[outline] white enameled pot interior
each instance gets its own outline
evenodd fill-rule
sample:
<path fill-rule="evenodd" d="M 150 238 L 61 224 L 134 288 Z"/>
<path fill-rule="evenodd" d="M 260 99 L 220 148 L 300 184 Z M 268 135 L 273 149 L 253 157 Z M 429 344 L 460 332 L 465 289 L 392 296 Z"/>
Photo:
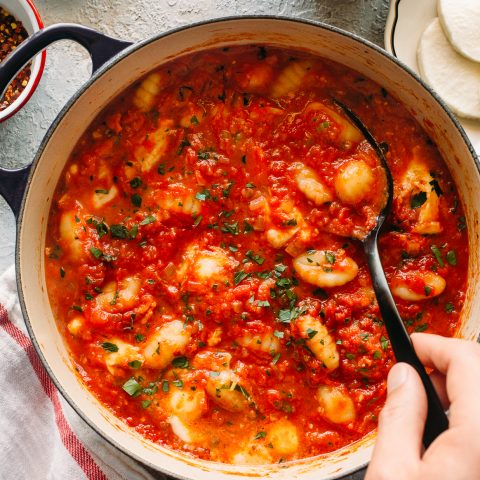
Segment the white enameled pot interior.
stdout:
<path fill-rule="evenodd" d="M 330 455 L 288 464 L 261 467 L 225 465 L 188 458 L 179 453 L 170 451 L 148 442 L 132 431 L 99 404 L 78 381 L 51 312 L 45 285 L 43 256 L 46 226 L 53 191 L 71 150 L 90 122 L 116 95 L 146 72 L 178 55 L 229 44 L 261 43 L 306 50 L 346 65 L 377 82 L 403 102 L 437 144 L 458 186 L 465 209 L 470 236 L 469 284 L 460 334 L 466 338 L 475 339 L 480 331 L 480 289 L 476 289 L 480 270 L 478 232 L 480 176 L 469 148 L 453 121 L 443 108 L 415 78 L 383 53 L 360 42 L 343 33 L 308 23 L 278 19 L 242 18 L 203 24 L 177 31 L 145 44 L 101 73 L 63 115 L 40 154 L 25 200 L 18 236 L 18 276 L 26 319 L 52 376 L 75 407 L 99 432 L 126 452 L 154 467 L 178 477 L 199 480 L 232 480 L 243 476 L 282 479 L 320 480 L 336 478 L 357 469 L 369 460 L 374 439 L 372 434 L 355 445 Z"/>
<path fill-rule="evenodd" d="M 29 36 L 40 30 L 39 22 L 30 4 L 25 0 L 0 0 L 0 6 L 12 14 L 17 20 L 21 21 Z M 32 61 L 30 79 L 18 98 L 4 110 L 0 114 L 0 119 L 9 117 L 14 112 L 21 107 L 32 93 L 38 83 L 38 77 L 42 74 L 44 59 L 44 54 L 37 54 Z"/>

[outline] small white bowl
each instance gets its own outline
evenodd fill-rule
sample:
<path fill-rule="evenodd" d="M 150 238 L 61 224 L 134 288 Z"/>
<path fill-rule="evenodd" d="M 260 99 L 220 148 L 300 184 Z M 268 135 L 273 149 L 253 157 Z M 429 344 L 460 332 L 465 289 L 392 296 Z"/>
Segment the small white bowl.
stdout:
<path fill-rule="evenodd" d="M 43 28 L 43 23 L 36 8 L 31 0 L 0 0 L 0 6 L 9 12 L 15 18 L 22 23 L 29 36 Z M 5 109 L 0 112 L 0 123 L 13 115 L 25 105 L 35 90 L 41 78 L 44 68 L 46 56 L 46 52 L 44 51 L 32 60 L 31 69 L 31 74 L 28 83 L 21 93 L 18 98 Z"/>

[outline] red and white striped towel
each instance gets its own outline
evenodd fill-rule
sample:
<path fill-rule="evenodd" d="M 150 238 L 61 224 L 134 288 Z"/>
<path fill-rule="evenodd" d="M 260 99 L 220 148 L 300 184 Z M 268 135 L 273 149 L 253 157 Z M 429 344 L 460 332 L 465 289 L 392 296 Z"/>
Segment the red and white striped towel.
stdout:
<path fill-rule="evenodd" d="M 18 300 L 14 268 L 10 267 L 0 278 L 0 480 L 115 480 L 119 479 L 138 480 L 167 479 L 162 474 L 152 476 L 147 470 L 112 446 L 92 430 L 73 410 L 61 396 L 44 369 L 26 331 Z"/>

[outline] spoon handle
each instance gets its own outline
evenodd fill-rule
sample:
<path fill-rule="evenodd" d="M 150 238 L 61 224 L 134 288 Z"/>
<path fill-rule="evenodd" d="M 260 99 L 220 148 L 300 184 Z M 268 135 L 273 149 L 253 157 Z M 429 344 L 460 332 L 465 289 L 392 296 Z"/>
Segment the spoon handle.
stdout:
<path fill-rule="evenodd" d="M 379 255 L 376 235 L 364 242 L 365 251 L 370 269 L 374 289 L 382 317 L 397 361 L 407 363 L 415 369 L 419 375 L 426 391 L 428 403 L 428 410 L 423 439 L 425 449 L 444 431 L 448 429 L 449 422 L 436 391 L 427 372 L 415 353 L 412 342 L 400 316 L 387 282 Z"/>

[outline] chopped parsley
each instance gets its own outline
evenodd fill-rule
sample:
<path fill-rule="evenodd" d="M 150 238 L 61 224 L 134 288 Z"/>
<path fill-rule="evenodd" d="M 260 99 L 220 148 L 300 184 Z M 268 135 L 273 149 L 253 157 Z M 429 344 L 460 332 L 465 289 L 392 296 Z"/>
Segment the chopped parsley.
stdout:
<path fill-rule="evenodd" d="M 171 361 L 173 367 L 178 368 L 186 369 L 189 368 L 189 363 L 187 357 L 183 356 L 181 356 L 173 359 L 172 362 Z"/>
<path fill-rule="evenodd" d="M 132 204 L 136 207 L 139 208 L 141 207 L 142 203 L 142 197 L 139 195 L 135 193 L 136 194 L 131 195 L 130 199 Z"/>
<path fill-rule="evenodd" d="M 436 245 L 432 245 L 431 248 L 431 250 L 438 263 L 441 267 L 444 267 L 445 264 L 444 263 L 440 250 Z"/>
<path fill-rule="evenodd" d="M 426 201 L 427 200 L 427 196 L 426 192 L 422 191 L 413 195 L 411 198 L 411 202 L 410 204 L 412 209 L 416 209 L 423 205 Z"/>
<path fill-rule="evenodd" d="M 155 222 L 156 221 L 156 217 L 152 215 L 149 215 L 143 219 L 140 223 L 140 225 L 147 225 Z"/>
<path fill-rule="evenodd" d="M 453 266 L 455 266 L 457 265 L 457 261 L 456 254 L 454 250 L 449 250 L 446 255 L 446 259 L 449 264 Z"/>
<path fill-rule="evenodd" d="M 141 385 L 140 385 L 134 377 L 132 377 L 124 383 L 122 387 L 123 390 L 129 395 L 133 397 L 137 396 L 141 393 L 142 389 Z"/>
<path fill-rule="evenodd" d="M 105 350 L 112 353 L 117 352 L 118 352 L 119 349 L 117 345 L 109 342 L 103 342 L 105 343 L 101 343 L 101 347 Z"/>
<path fill-rule="evenodd" d="M 143 183 L 140 177 L 134 177 L 129 183 L 131 187 L 131 188 L 136 189 L 134 188 L 139 188 Z"/>

